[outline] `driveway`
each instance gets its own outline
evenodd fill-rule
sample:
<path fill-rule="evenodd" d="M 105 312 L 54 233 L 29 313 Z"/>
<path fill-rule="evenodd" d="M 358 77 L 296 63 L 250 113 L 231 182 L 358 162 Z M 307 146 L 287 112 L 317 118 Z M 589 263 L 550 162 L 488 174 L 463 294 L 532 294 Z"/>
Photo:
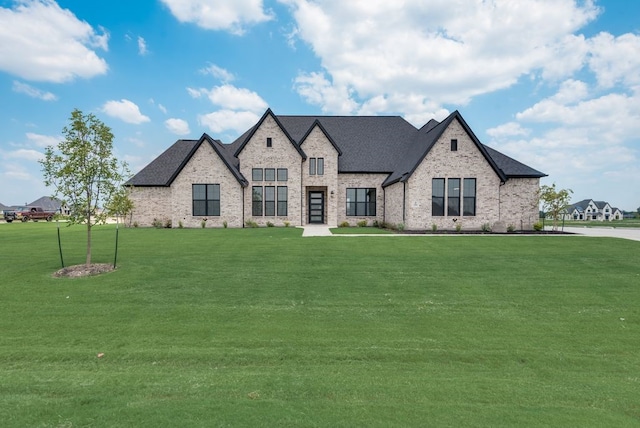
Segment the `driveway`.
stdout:
<path fill-rule="evenodd" d="M 601 227 L 565 227 L 564 231 L 570 233 L 593 237 L 609 237 L 626 239 L 640 241 L 640 229 L 634 228 L 623 228 Z"/>

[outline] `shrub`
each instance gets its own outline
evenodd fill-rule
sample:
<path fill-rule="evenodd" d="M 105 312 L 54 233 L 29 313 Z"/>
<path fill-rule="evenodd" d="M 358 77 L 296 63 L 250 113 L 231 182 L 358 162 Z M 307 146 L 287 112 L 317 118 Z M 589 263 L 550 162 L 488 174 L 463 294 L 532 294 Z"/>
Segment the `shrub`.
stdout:
<path fill-rule="evenodd" d="M 462 224 L 459 222 L 457 222 L 455 226 L 455 228 L 456 232 L 460 232 L 462 228 Z"/>
<path fill-rule="evenodd" d="M 152 222 L 152 226 L 156 228 L 162 228 L 163 226 L 163 224 L 161 220 L 154 218 Z"/>
<path fill-rule="evenodd" d="M 225 219 L 223 222 L 223 227 L 226 229 L 228 227 L 228 223 Z"/>
<path fill-rule="evenodd" d="M 284 221 L 284 227 L 290 227 L 290 222 L 288 221 Z"/>
<path fill-rule="evenodd" d="M 179 220 L 178 227 L 179 228 L 181 229 L 185 227 L 184 226 L 182 220 Z"/>
<path fill-rule="evenodd" d="M 403 223 L 398 223 L 396 227 L 398 231 L 403 231 L 405 228 L 405 224 Z"/>
<path fill-rule="evenodd" d="M 533 229 L 536 231 L 542 231 L 543 229 L 543 223 L 539 221 L 533 224 Z"/>
<path fill-rule="evenodd" d="M 358 227 L 367 227 L 368 223 L 367 220 L 360 220 L 362 221 L 358 221 L 357 224 Z"/>
<path fill-rule="evenodd" d="M 267 221 L 266 225 L 268 226 L 266 227 L 273 227 L 275 226 L 274 223 L 270 222 L 272 221 Z"/>
<path fill-rule="evenodd" d="M 374 220 L 372 226 L 378 228 L 382 228 L 383 223 L 381 223 L 376 220 Z"/>
<path fill-rule="evenodd" d="M 507 232 L 511 233 L 515 232 L 516 228 L 515 225 L 511 224 L 510 223 L 507 227 Z"/>
<path fill-rule="evenodd" d="M 205 218 L 201 220 L 201 228 L 205 228 L 206 226 L 207 219 Z"/>
<path fill-rule="evenodd" d="M 172 220 L 170 219 L 166 219 L 164 223 L 164 227 L 167 228 L 172 228 Z"/>
<path fill-rule="evenodd" d="M 481 230 L 484 232 L 491 232 L 491 227 L 489 223 L 484 223 L 483 225 L 482 223 Z"/>
<path fill-rule="evenodd" d="M 346 221 L 344 221 L 339 224 L 339 227 L 343 228 L 350 227 L 350 224 Z"/>
<path fill-rule="evenodd" d="M 437 224 L 433 223 L 431 226 L 431 230 L 432 232 L 436 232 L 438 229 L 438 228 Z"/>
<path fill-rule="evenodd" d="M 246 221 L 246 226 L 252 228 L 258 228 L 258 225 L 254 220 L 250 219 Z"/>
<path fill-rule="evenodd" d="M 139 227 L 139 223 L 136 221 L 134 221 L 133 226 L 134 228 L 138 228 Z"/>

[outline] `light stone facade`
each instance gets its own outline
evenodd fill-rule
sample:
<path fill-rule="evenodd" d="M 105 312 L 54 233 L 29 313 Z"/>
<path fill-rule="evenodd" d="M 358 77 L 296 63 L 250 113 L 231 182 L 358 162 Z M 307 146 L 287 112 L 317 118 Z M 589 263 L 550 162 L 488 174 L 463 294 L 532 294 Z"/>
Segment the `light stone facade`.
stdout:
<path fill-rule="evenodd" d="M 430 230 L 434 224 L 439 230 L 452 229 L 459 225 L 464 229 L 480 229 L 484 224 L 529 230 L 538 219 L 537 193 L 539 186 L 539 178 L 511 178 L 503 182 L 459 120 L 453 119 L 408 179 L 382 187 L 389 173 L 338 173 L 339 153 L 320 126 L 313 127 L 298 149 L 271 114 L 266 115 L 241 148 L 237 156 L 240 172 L 248 182 L 243 185 L 209 143 L 202 142 L 169 186 L 131 187 L 131 196 L 135 206 L 131 220 L 141 226 L 151 226 L 155 219 L 165 225 L 169 220 L 173 227 L 202 227 L 204 216 L 193 216 L 193 184 L 220 184 L 220 216 L 206 216 L 205 227 L 244 227 L 249 220 L 263 226 L 268 224 L 299 226 L 309 223 L 309 192 L 322 192 L 324 199 L 324 223 L 332 227 L 345 222 L 352 226 L 365 219 L 369 225 L 384 222 L 410 230 Z M 434 178 L 460 178 L 460 209 L 462 214 L 465 178 L 476 179 L 476 216 L 432 216 L 432 182 Z M 287 186 L 287 216 L 265 216 L 263 192 L 263 216 L 252 215 L 252 188 Z M 376 215 L 364 217 L 347 216 L 347 192 L 348 188 L 376 188 Z M 264 169 L 287 169 L 287 181 L 269 180 L 253 181 L 252 172 L 253 168 Z M 310 175 L 309 164 L 312 158 L 324 160 L 324 174 Z M 457 139 L 457 151 L 451 148 L 451 139 Z"/>
<path fill-rule="evenodd" d="M 259 225 L 265 225 L 269 222 L 278 226 L 283 225 L 285 220 L 294 226 L 302 224 L 302 164 L 303 160 L 300 154 L 272 116 L 267 116 L 238 155 L 241 170 L 249 182 L 249 186 L 244 193 L 245 221 L 250 220 L 255 222 Z M 252 216 L 252 190 L 253 186 L 287 186 L 288 199 L 287 216 Z M 287 168 L 288 181 L 252 181 L 252 168 Z M 271 147 L 267 147 L 267 138 L 271 138 Z"/>

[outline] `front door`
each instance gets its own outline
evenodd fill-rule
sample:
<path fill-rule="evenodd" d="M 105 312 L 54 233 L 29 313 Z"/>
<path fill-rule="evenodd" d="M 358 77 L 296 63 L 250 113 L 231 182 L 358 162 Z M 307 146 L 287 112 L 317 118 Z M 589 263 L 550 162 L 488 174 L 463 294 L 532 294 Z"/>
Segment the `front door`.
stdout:
<path fill-rule="evenodd" d="M 309 223 L 312 224 L 324 224 L 324 192 L 320 191 L 309 191 Z"/>

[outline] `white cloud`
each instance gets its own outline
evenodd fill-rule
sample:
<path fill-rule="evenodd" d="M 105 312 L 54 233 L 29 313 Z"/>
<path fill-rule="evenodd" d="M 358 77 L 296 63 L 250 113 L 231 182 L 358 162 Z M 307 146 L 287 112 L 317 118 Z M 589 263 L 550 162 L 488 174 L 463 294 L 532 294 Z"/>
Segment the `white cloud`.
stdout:
<path fill-rule="evenodd" d="M 23 93 L 33 98 L 37 98 L 46 101 L 53 101 L 57 100 L 57 96 L 50 92 L 40 90 L 32 86 L 18 81 L 14 81 L 12 86 L 13 91 L 19 93 Z"/>
<path fill-rule="evenodd" d="M 14 151 L 8 152 L 5 155 L 6 158 L 11 159 L 19 159 L 36 162 L 44 157 L 43 153 L 36 150 L 30 149 L 19 149 Z"/>
<path fill-rule="evenodd" d="M 138 51 L 139 55 L 144 56 L 148 54 L 148 51 L 146 42 L 144 38 L 140 36 L 139 36 L 137 40 L 138 47 Z"/>
<path fill-rule="evenodd" d="M 263 0 L 161 0 L 176 18 L 181 22 L 185 22 L 194 23 L 204 29 L 228 31 L 234 34 L 240 35 L 244 33 L 245 27 L 270 20 L 272 19 L 271 13 L 263 10 Z"/>
<path fill-rule="evenodd" d="M 308 102 L 318 105 L 326 112 L 345 113 L 358 113 L 361 108 L 374 112 L 388 107 L 391 100 L 406 100 L 404 110 L 417 117 L 436 111 L 444 104 L 466 104 L 474 96 L 506 88 L 514 84 L 523 76 L 538 72 L 543 78 L 556 79 L 566 77 L 584 64 L 587 47 L 583 37 L 572 34 L 597 16 L 599 10 L 589 1 L 577 4 L 574 0 L 557 0 L 550 8 L 549 1 L 523 0 L 516 2 L 503 2 L 467 0 L 408 0 L 401 2 L 378 1 L 362 2 L 337 2 L 333 0 L 280 0 L 291 8 L 297 23 L 297 29 L 292 33 L 308 44 L 321 60 L 323 71 L 302 72 L 296 80 L 295 87 Z"/>
<path fill-rule="evenodd" d="M 227 131 L 233 131 L 239 134 L 255 124 L 260 118 L 258 114 L 248 111 L 235 111 L 225 109 L 198 116 L 199 124 L 207 127 L 214 133 L 221 133 Z"/>
<path fill-rule="evenodd" d="M 489 129 L 485 132 L 491 137 L 499 139 L 502 138 L 520 136 L 525 136 L 529 135 L 531 130 L 522 127 L 519 123 L 513 122 L 509 122 L 494 128 Z"/>
<path fill-rule="evenodd" d="M 54 0 L 20 0 L 13 9 L 0 8 L 0 69 L 24 79 L 40 81 L 61 82 L 70 81 L 78 77 L 88 78 L 107 73 L 107 62 L 96 54 L 95 49 L 108 50 L 108 34 L 101 29 L 102 34 L 98 33 L 87 23 L 78 19 L 71 11 L 61 8 Z"/>
<path fill-rule="evenodd" d="M 62 139 L 61 137 L 57 137 L 32 133 L 26 133 L 27 138 L 29 142 L 34 144 L 38 147 L 44 148 L 50 146 L 57 146 Z"/>
<path fill-rule="evenodd" d="M 135 124 L 139 124 L 150 121 L 150 118 L 142 114 L 136 104 L 126 99 L 123 99 L 119 101 L 112 100 L 105 103 L 101 109 L 105 114 L 119 119 L 127 123 Z"/>
<path fill-rule="evenodd" d="M 227 70 L 214 64 L 210 64 L 210 65 L 200 71 L 201 73 L 206 74 L 210 74 L 224 83 L 227 83 L 235 80 L 235 76 Z"/>
<path fill-rule="evenodd" d="M 232 85 L 225 84 L 227 85 L 217 86 L 208 91 L 208 95 L 209 99 L 214 105 L 218 105 L 226 109 L 239 110 L 259 111 L 267 108 L 268 104 L 256 93 L 245 88 L 238 88 Z"/>
<path fill-rule="evenodd" d="M 589 59 L 589 67 L 596 75 L 598 82 L 602 87 L 609 88 L 619 83 L 629 86 L 640 85 L 640 36 L 628 33 L 617 37 L 607 33 L 601 33 L 589 40 L 591 57 Z"/>
<path fill-rule="evenodd" d="M 165 121 L 165 125 L 168 130 L 173 133 L 177 135 L 187 135 L 191 132 L 189 126 L 188 122 L 182 119 L 176 118 L 170 118 Z"/>

